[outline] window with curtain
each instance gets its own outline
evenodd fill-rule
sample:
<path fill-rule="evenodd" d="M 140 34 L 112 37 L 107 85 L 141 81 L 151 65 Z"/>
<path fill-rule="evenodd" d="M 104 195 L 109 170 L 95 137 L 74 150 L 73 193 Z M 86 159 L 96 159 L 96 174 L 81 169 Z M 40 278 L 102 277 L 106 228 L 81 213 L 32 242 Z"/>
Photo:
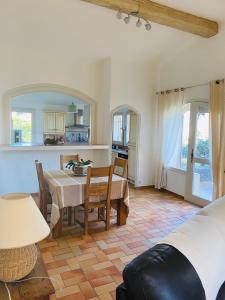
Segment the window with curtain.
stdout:
<path fill-rule="evenodd" d="M 181 136 L 182 129 L 183 107 L 183 99 L 184 95 L 183 90 L 176 90 L 178 91 L 173 91 L 161 93 L 158 95 L 157 106 L 157 117 L 156 119 L 157 123 L 155 129 L 156 129 L 155 136 L 155 187 L 159 189 L 166 186 L 167 182 L 166 169 L 170 166 L 170 162 L 174 159 L 174 154 L 178 153 L 178 144 L 177 142 Z M 182 148 L 180 145 L 180 149 Z"/>
<path fill-rule="evenodd" d="M 177 143 L 174 152 L 174 154 L 169 163 L 169 167 L 177 168 L 185 171 L 187 170 L 187 166 L 188 146 L 189 133 L 190 117 L 190 104 L 186 104 L 183 106 L 182 123 L 182 129 L 179 136 L 177 140 Z"/>

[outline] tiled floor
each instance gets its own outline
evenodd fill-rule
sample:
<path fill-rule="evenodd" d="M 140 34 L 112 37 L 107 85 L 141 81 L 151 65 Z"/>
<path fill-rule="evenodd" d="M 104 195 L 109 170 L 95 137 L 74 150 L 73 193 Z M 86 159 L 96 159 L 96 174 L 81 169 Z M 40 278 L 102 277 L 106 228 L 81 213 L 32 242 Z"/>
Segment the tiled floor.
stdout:
<path fill-rule="evenodd" d="M 93 299 L 110 300 L 115 299 L 115 291 L 116 287 L 122 280 L 122 271 L 125 265 L 136 256 L 154 245 L 163 237 L 197 212 L 199 208 L 187 203 L 173 195 L 166 192 L 159 192 L 153 189 L 137 190 L 130 189 L 130 213 L 128 218 L 127 225 L 119 227 L 115 225 L 111 226 L 110 231 L 106 232 L 102 231 L 91 233 L 89 237 L 83 239 L 77 235 L 77 229 L 68 230 L 63 237 L 53 240 L 44 241 L 40 245 L 44 260 L 49 274 L 56 289 L 56 294 L 50 299 L 73 300 Z M 115 224 L 115 216 L 111 221 Z"/>

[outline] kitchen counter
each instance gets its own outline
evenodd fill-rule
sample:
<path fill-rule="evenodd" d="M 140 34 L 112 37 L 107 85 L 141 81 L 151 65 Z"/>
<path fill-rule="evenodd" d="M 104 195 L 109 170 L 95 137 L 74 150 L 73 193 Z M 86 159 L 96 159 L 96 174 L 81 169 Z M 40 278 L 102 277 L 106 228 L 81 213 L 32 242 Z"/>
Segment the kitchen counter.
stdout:
<path fill-rule="evenodd" d="M 42 145 L 0 145 L 0 152 L 5 151 L 51 151 L 70 150 L 109 150 L 109 145 L 102 145 L 98 144 L 92 145 L 83 144 L 71 145 L 67 145 L 63 144 L 65 145 L 46 145 L 48 146 Z"/>
<path fill-rule="evenodd" d="M 124 150 L 116 149 L 112 149 L 112 152 L 119 153 L 126 155 L 128 155 L 128 152 Z"/>

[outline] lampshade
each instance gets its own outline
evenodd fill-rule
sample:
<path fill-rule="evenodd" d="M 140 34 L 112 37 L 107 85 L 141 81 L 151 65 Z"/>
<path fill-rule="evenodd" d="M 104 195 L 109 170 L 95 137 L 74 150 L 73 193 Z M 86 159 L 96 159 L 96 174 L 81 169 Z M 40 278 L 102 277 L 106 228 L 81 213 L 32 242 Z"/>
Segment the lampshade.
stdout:
<path fill-rule="evenodd" d="M 36 243 L 42 240 L 49 235 L 50 229 L 37 206 L 30 194 L 16 193 L 0 196 L 0 249 L 9 249 L 25 247 Z"/>

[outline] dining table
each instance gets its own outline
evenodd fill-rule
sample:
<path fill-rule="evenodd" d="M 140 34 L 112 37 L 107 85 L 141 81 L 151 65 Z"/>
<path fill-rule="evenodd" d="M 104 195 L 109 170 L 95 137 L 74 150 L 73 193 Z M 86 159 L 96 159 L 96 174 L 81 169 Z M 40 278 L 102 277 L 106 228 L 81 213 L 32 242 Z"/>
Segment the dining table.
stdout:
<path fill-rule="evenodd" d="M 82 205 L 84 202 L 85 189 L 86 181 L 86 176 L 75 176 L 72 170 L 51 170 L 44 172 L 44 176 L 47 188 L 51 195 L 52 199 L 51 211 L 50 220 L 50 226 L 53 232 L 53 237 L 58 237 L 62 235 L 63 219 L 63 209 L 67 207 L 76 207 Z M 129 194 L 128 181 L 126 178 L 113 174 L 112 178 L 111 197 L 111 205 L 117 212 L 117 226 L 125 225 L 129 212 Z M 107 185 L 108 177 L 97 177 L 91 179 L 91 184 L 99 184 L 105 182 Z"/>

